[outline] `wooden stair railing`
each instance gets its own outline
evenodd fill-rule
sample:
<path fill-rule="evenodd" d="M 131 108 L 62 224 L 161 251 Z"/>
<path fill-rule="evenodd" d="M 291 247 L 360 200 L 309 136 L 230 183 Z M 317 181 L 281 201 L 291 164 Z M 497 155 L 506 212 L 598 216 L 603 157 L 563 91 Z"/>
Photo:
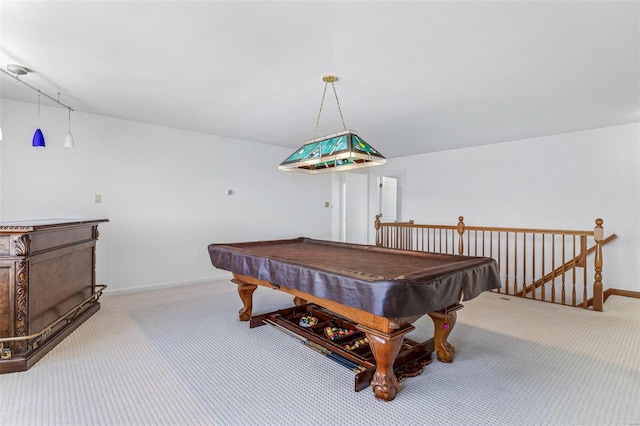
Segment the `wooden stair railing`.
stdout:
<path fill-rule="evenodd" d="M 456 225 L 415 224 L 414 221 L 404 222 L 382 223 L 378 214 L 375 221 L 376 245 L 400 249 L 464 255 L 493 257 L 498 262 L 503 285 L 497 292 L 515 296 L 586 308 L 592 307 L 597 311 L 602 311 L 603 297 L 602 270 L 602 246 L 618 237 L 613 234 L 604 239 L 603 219 L 597 219 L 595 229 L 591 231 L 521 228 L 466 226 L 461 215 Z M 592 286 L 588 282 L 588 270 L 591 266 L 594 272 Z M 587 240 L 591 237 L 595 244 L 587 249 Z M 595 253 L 592 264 L 589 263 L 589 256 Z M 577 268 L 583 268 L 580 274 Z"/>

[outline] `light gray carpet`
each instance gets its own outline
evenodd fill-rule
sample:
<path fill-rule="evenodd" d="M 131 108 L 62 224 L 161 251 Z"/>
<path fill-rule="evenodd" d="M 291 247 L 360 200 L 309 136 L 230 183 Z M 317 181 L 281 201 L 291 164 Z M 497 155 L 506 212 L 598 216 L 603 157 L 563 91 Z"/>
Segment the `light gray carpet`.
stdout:
<path fill-rule="evenodd" d="M 640 300 L 620 297 L 609 297 L 603 314 L 487 293 L 465 304 L 449 341 L 458 348 L 454 364 L 431 363 L 419 377 L 403 380 L 401 391 L 393 402 L 377 401 L 370 389 L 354 393 L 352 372 L 312 351 L 293 338 L 269 326 L 251 329 L 236 318 L 240 303 L 234 284 L 224 281 L 121 295 L 103 295 L 101 310 L 27 372 L 0 375 L 0 425 L 312 425 L 355 424 L 442 425 L 640 425 Z M 260 287 L 254 295 L 254 314 L 291 306 L 290 296 Z M 410 337 L 422 340 L 432 333 L 431 319 L 420 319 Z"/>

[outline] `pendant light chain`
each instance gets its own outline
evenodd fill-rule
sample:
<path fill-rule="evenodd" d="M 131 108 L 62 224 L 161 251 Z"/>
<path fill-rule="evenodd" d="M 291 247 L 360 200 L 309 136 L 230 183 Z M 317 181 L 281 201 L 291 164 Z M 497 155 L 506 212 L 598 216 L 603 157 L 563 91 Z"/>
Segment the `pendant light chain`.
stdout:
<path fill-rule="evenodd" d="M 337 94 L 335 87 L 335 83 L 331 82 L 336 100 L 337 104 L 344 130 L 347 130 L 347 128 L 345 124 L 343 116 Z"/>
<path fill-rule="evenodd" d="M 317 138 L 316 137 L 317 132 L 320 120 L 322 110 L 326 92 L 327 84 L 329 83 L 325 82 L 325 84 L 322 96 L 321 103 L 319 111 L 315 128 L 313 136 L 313 139 Z"/>
<path fill-rule="evenodd" d="M 323 92 L 319 111 L 314 132 L 313 139 L 316 139 L 317 132 L 319 125 L 323 104 L 325 99 L 326 91 L 328 83 L 331 83 L 339 112 L 343 127 L 344 130 L 348 130 L 345 123 L 335 87 L 334 80 L 329 79 L 325 80 L 325 84 Z"/>

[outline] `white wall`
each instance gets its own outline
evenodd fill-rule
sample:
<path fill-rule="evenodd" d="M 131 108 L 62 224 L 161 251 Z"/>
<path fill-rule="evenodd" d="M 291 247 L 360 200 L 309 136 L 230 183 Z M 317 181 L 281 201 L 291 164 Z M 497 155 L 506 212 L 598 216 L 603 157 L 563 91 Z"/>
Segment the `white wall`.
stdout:
<path fill-rule="evenodd" d="M 332 222 L 331 220 L 332 231 L 331 238 L 335 241 L 344 241 L 361 244 L 367 244 L 369 228 L 368 211 L 369 196 L 368 191 L 368 175 L 367 171 L 358 170 L 350 172 L 331 173 L 332 181 L 332 199 L 331 203 L 332 211 Z"/>
<path fill-rule="evenodd" d="M 631 124 L 484 146 L 390 159 L 385 166 L 372 168 L 370 182 L 376 182 L 376 176 L 398 176 L 402 186 L 402 221 L 413 219 L 418 223 L 445 224 L 456 225 L 458 215 L 464 215 L 466 225 L 536 227 L 588 230 L 594 227 L 596 218 L 604 219 L 605 236 L 615 232 L 619 238 L 604 248 L 603 280 L 605 287 L 640 291 L 640 135 L 640 123 Z M 370 185 L 370 222 L 373 223 L 377 202 L 375 185 Z M 375 242 L 371 224 L 370 243 Z"/>
<path fill-rule="evenodd" d="M 327 239 L 331 237 L 331 210 L 324 207 L 324 200 L 331 200 L 331 177 L 321 175 L 314 176 L 277 171 L 277 164 L 290 154 L 288 149 L 77 112 L 72 115 L 72 131 L 77 145 L 72 151 L 62 148 L 67 126 L 66 109 L 41 107 L 41 125 L 47 144 L 45 149 L 31 148 L 31 139 L 37 123 L 37 105 L 2 99 L 2 128 L 5 138 L 0 142 L 1 198 L 0 217 L 2 221 L 44 218 L 108 218 L 110 222 L 99 226 L 97 281 L 108 285 L 111 291 L 191 282 L 226 277 L 227 273 L 217 270 L 210 264 L 207 249 L 209 243 L 306 236 Z M 94 194 L 102 194 L 103 204 L 94 204 Z M 235 192 L 230 197 L 223 192 L 228 188 Z"/>
<path fill-rule="evenodd" d="M 0 220 L 13 220 L 52 217 L 107 217 L 111 222 L 100 226 L 101 234 L 98 244 L 98 281 L 109 285 L 111 290 L 190 282 L 227 276 L 210 265 L 206 248 L 209 243 L 299 236 L 332 239 L 331 214 L 337 210 L 335 189 L 332 195 L 332 174 L 309 175 L 278 172 L 276 165 L 291 152 L 286 149 L 82 113 L 72 114 L 72 130 L 78 146 L 73 151 L 62 148 L 67 123 L 65 109 L 42 107 L 41 126 L 47 140 L 47 149 L 34 149 L 29 144 L 36 125 L 37 106 L 3 99 L 1 124 L 5 139 L 0 142 Z M 481 225 L 593 229 L 595 217 L 604 218 L 605 234 L 616 233 L 619 238 L 605 248 L 604 287 L 640 291 L 640 123 L 388 160 L 388 165 L 369 169 L 369 242 L 374 243 L 373 220 L 377 210 L 376 176 L 398 177 L 400 195 L 399 220 L 413 219 L 419 223 L 454 223 L 461 214 L 468 225 Z M 93 196 L 103 194 L 103 204 L 93 204 Z M 223 195 L 227 187 L 235 191 L 234 196 Z M 327 200 L 332 200 L 333 210 L 323 207 Z"/>

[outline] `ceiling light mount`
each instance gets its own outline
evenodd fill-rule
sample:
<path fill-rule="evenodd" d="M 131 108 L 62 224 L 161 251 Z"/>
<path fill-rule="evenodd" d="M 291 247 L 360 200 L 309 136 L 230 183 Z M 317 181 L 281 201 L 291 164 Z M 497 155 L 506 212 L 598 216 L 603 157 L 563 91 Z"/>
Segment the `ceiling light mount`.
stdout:
<path fill-rule="evenodd" d="M 322 79 L 325 83 L 333 83 L 337 81 L 338 79 L 338 77 L 334 75 L 324 75 Z"/>
<path fill-rule="evenodd" d="M 29 69 L 23 66 L 15 64 L 8 64 L 7 66 L 7 70 L 14 74 L 18 75 L 16 76 L 24 75 L 28 74 L 30 71 Z"/>

